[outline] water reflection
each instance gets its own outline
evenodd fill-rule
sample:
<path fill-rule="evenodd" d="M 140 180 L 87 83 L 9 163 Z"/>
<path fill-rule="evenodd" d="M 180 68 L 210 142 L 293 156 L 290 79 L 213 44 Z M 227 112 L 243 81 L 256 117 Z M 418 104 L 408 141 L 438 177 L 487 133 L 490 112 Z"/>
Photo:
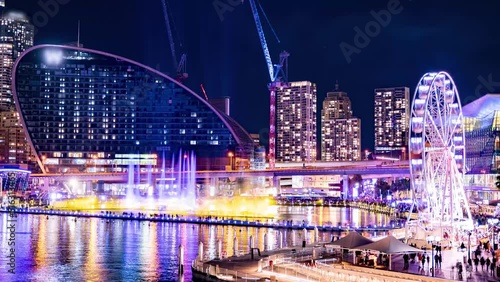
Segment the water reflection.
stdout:
<path fill-rule="evenodd" d="M 19 215 L 16 227 L 16 275 L 12 276 L 7 271 L 5 256 L 0 256 L 0 281 L 124 281 L 178 281 L 184 278 L 178 274 L 178 248 L 181 243 L 185 249 L 184 263 L 185 269 L 184 280 L 191 280 L 190 264 L 197 256 L 199 240 L 203 241 L 205 259 L 215 258 L 217 251 L 217 240 L 222 240 L 222 249 L 226 257 L 234 253 L 234 238 L 237 237 L 239 253 L 249 251 L 249 237 L 253 236 L 255 246 L 262 250 L 264 246 L 264 236 L 267 236 L 267 249 L 273 249 L 281 244 L 284 246 L 301 245 L 304 238 L 304 230 L 279 230 L 268 228 L 202 225 L 167 223 L 155 223 L 91 218 L 57 217 L 49 217 L 38 215 Z M 334 208 L 280 207 L 280 220 L 292 220 L 296 223 L 305 220 L 312 223 L 321 224 L 347 222 L 354 225 L 383 224 L 389 222 L 385 216 L 352 209 Z M 0 214 L 0 244 L 3 253 L 7 251 L 7 214 Z M 327 232 L 320 232 L 320 237 L 324 242 L 339 234 Z M 307 231 L 307 240 L 309 243 L 314 236 L 314 231 Z"/>

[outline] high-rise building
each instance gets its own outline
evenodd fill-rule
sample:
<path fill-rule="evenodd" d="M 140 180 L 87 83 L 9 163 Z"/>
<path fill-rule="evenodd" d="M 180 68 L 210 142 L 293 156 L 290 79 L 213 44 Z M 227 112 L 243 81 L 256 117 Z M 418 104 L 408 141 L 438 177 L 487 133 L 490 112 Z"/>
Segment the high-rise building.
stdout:
<path fill-rule="evenodd" d="M 237 122 L 212 106 L 204 99 L 174 79 L 151 68 L 125 58 L 100 51 L 68 46 L 39 45 L 22 54 L 13 70 L 13 94 L 22 125 L 26 128 L 28 141 L 35 155 L 38 169 L 45 173 L 122 172 L 128 169 L 129 165 L 153 166 L 171 168 L 174 164 L 174 159 L 181 159 L 182 153 L 186 159 L 190 151 L 196 155 L 197 170 L 221 170 L 229 163 L 236 167 L 245 167 L 254 149 L 253 140 Z"/>
<path fill-rule="evenodd" d="M 375 122 L 375 155 L 378 156 L 384 155 L 388 157 L 406 159 L 407 146 L 409 135 L 409 122 L 410 112 L 409 87 L 395 87 L 393 88 L 379 88 L 374 90 L 375 98 L 374 120 Z"/>
<path fill-rule="evenodd" d="M 338 83 L 334 92 L 328 92 L 323 104 L 321 115 L 321 160 L 326 161 L 356 161 L 361 160 L 361 120 L 353 116 L 350 100 L 346 92 L 339 91 Z"/>
<path fill-rule="evenodd" d="M 299 82 L 291 82 L 288 87 L 279 88 L 276 93 L 277 100 L 276 147 L 276 161 L 283 162 L 306 162 L 315 161 L 317 156 L 316 139 L 316 110 L 317 100 L 316 85 L 308 81 L 301 81 Z"/>
<path fill-rule="evenodd" d="M 11 110 L 13 111 L 4 111 L 0 112 L 0 163 L 5 163 L 28 164 L 30 160 L 35 160 L 25 134 L 25 131 L 19 119 L 19 115 L 17 111 Z"/>
<path fill-rule="evenodd" d="M 19 12 L 10 12 L 0 18 L 0 110 L 9 110 L 14 109 L 14 102 L 11 89 L 11 73 L 14 62 L 25 50 L 33 46 L 34 36 L 34 26 L 30 24 L 28 18 L 23 14 Z"/>
<path fill-rule="evenodd" d="M 27 164 L 34 160 L 31 154 L 30 147 L 26 138 L 24 129 L 15 108 L 11 85 L 12 77 L 12 70 L 15 60 L 27 49 L 33 45 L 34 35 L 34 27 L 30 24 L 28 19 L 24 14 L 17 12 L 10 12 L 4 15 L 2 10 L 5 5 L 4 1 L 0 0 L 0 12 L 2 12 L 0 19 L 0 119 L 0 158 L 3 162 L 8 163 Z"/>

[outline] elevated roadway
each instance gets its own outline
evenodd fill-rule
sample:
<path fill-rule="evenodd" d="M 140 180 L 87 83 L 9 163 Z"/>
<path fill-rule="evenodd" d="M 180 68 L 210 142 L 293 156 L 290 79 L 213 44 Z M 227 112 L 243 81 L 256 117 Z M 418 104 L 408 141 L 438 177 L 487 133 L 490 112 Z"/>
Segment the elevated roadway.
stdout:
<path fill-rule="evenodd" d="M 353 175 L 357 174 L 364 175 L 393 176 L 409 176 L 409 166 L 393 165 L 384 166 L 380 165 L 374 166 L 329 167 L 317 167 L 295 168 L 288 168 L 269 170 L 243 170 L 221 171 L 196 171 L 196 179 L 222 178 L 227 177 L 280 177 L 303 176 L 330 175 Z M 55 180 L 63 180 L 77 179 L 81 181 L 88 180 L 119 181 L 126 181 L 128 178 L 128 173 L 86 173 L 64 174 L 49 174 L 32 174 L 31 177 L 36 178 L 51 178 Z M 165 177 L 172 175 L 178 176 L 180 172 L 166 172 Z M 152 173 L 155 178 L 160 177 L 160 172 Z M 148 173 L 141 173 L 142 176 Z"/>

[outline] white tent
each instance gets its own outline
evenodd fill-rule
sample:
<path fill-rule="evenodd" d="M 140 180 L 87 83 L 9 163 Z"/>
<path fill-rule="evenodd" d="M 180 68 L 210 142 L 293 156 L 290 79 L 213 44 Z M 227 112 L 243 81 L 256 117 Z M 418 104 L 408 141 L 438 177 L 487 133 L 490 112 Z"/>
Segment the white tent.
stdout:
<path fill-rule="evenodd" d="M 380 240 L 369 244 L 363 245 L 358 246 L 357 249 L 365 249 L 377 251 L 388 254 L 394 254 L 412 252 L 424 252 L 423 250 L 409 246 L 392 236 L 388 236 Z"/>
<path fill-rule="evenodd" d="M 338 246 L 342 248 L 351 249 L 357 249 L 358 246 L 369 244 L 374 242 L 373 241 L 369 239 L 362 236 L 362 235 L 355 231 L 351 231 L 344 237 L 338 240 L 328 244 L 325 246 Z"/>
<path fill-rule="evenodd" d="M 389 270 L 391 270 L 392 258 L 392 254 L 397 254 L 411 252 L 425 252 L 423 250 L 409 246 L 392 236 L 388 236 L 375 242 L 357 247 L 359 249 L 365 249 L 369 250 L 378 251 L 389 255 Z"/>
<path fill-rule="evenodd" d="M 338 246 L 345 249 L 358 249 L 358 246 L 369 244 L 373 242 L 373 241 L 367 238 L 362 236 L 362 235 L 355 231 L 351 231 L 344 237 L 338 240 L 333 242 L 326 245 L 327 247 Z M 355 265 L 356 261 L 355 252 L 353 252 L 353 262 Z"/>

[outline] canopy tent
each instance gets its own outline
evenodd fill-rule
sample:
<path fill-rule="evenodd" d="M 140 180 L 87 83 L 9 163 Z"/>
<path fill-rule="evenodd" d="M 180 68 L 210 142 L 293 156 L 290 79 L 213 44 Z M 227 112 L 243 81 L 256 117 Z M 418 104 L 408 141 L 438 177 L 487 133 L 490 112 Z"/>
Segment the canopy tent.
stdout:
<path fill-rule="evenodd" d="M 365 249 L 377 251 L 388 254 L 394 254 L 410 252 L 424 252 L 424 250 L 418 249 L 405 244 L 396 238 L 392 236 L 388 236 L 380 240 L 369 244 L 363 245 L 358 246 L 357 249 Z"/>
<path fill-rule="evenodd" d="M 424 252 L 424 250 L 412 247 L 402 242 L 393 236 L 388 236 L 375 242 L 357 247 L 359 249 L 365 249 L 382 252 L 389 255 L 389 270 L 393 269 L 392 268 L 392 254 L 397 254 L 411 252 Z"/>
<path fill-rule="evenodd" d="M 357 249 L 358 246 L 369 244 L 374 242 L 373 241 L 369 239 L 362 236 L 362 235 L 355 231 L 351 231 L 344 237 L 338 240 L 331 243 L 327 244 L 327 246 L 339 246 L 342 248 L 353 249 Z"/>

